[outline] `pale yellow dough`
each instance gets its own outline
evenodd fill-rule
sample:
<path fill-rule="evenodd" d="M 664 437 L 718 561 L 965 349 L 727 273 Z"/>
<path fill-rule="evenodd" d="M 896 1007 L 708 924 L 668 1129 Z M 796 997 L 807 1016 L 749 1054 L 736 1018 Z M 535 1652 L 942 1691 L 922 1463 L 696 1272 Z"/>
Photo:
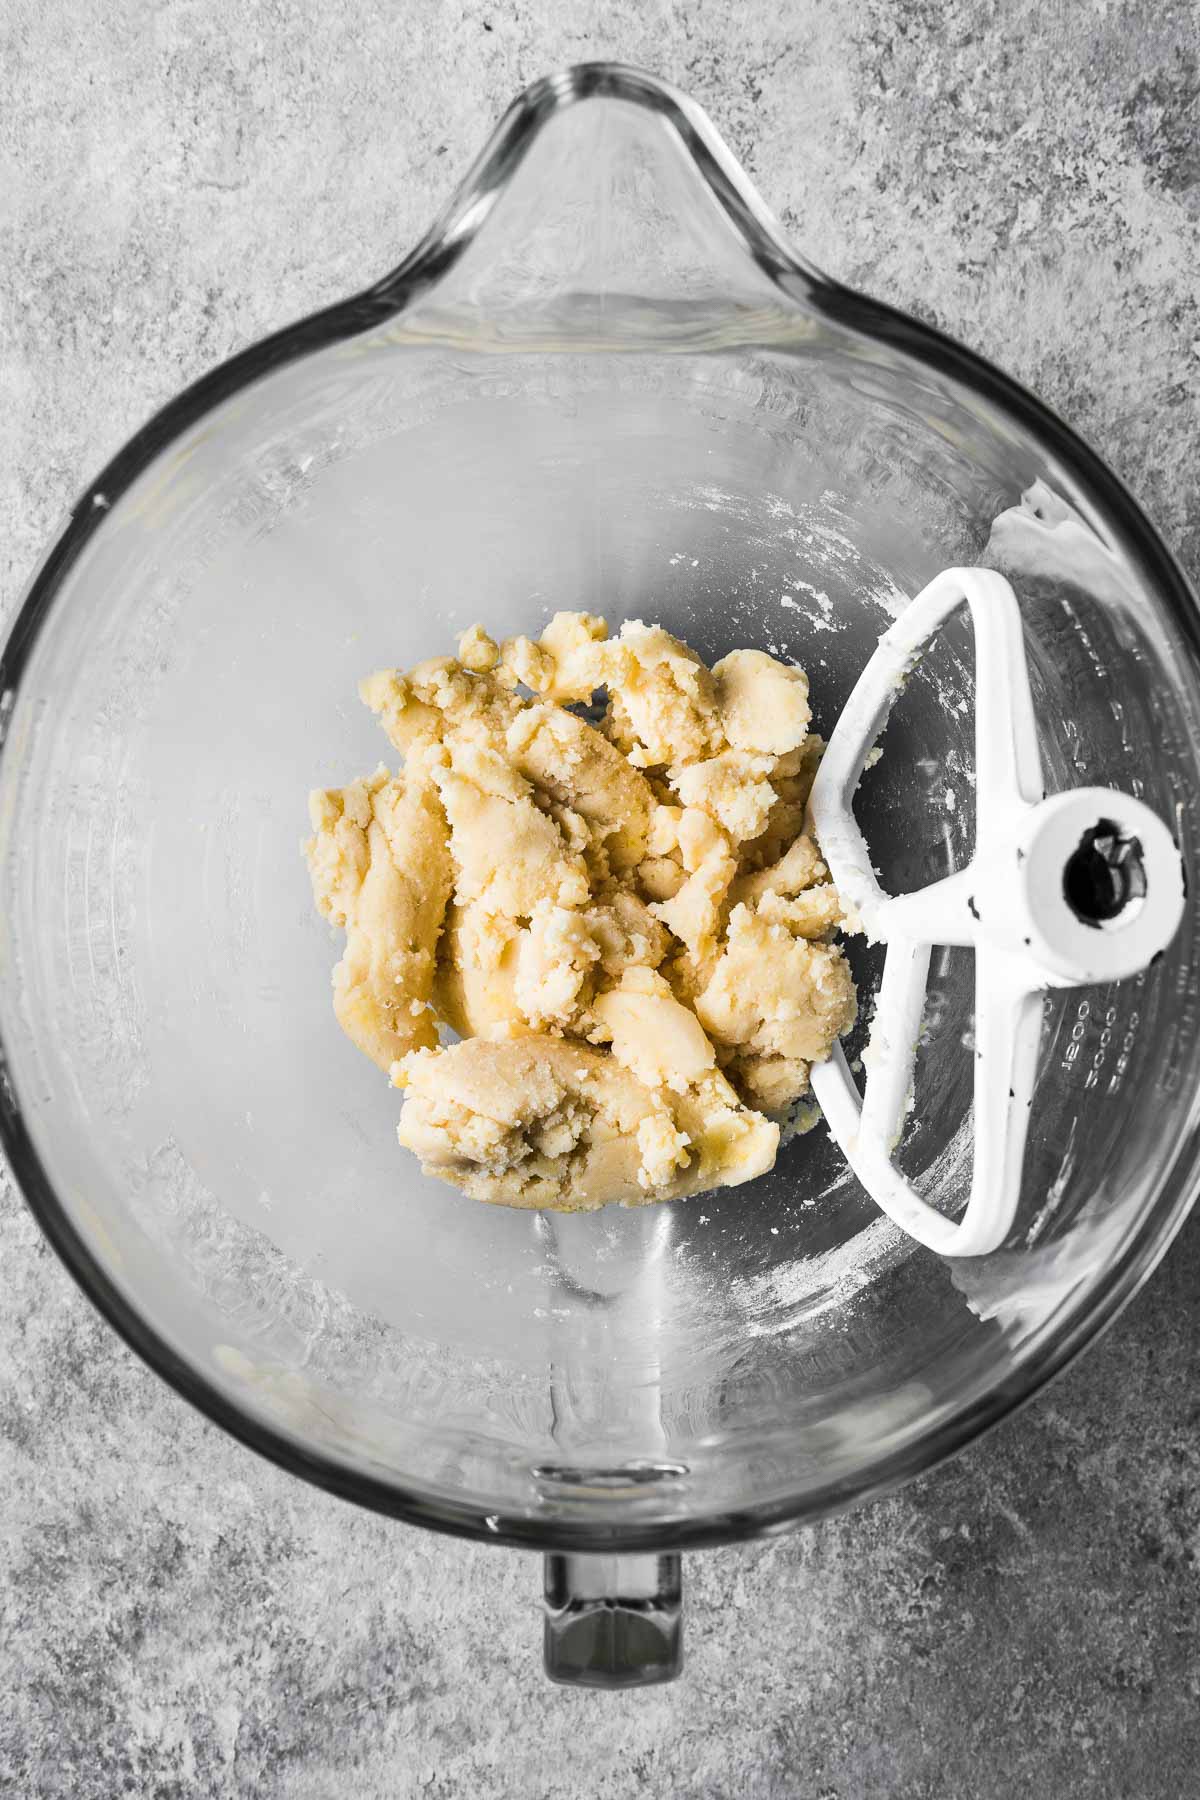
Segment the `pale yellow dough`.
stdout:
<path fill-rule="evenodd" d="M 592 1210 L 614 1201 L 630 1204 L 674 1198 L 750 1180 L 772 1167 L 778 1144 L 779 1126 L 743 1106 L 715 1068 L 702 1086 L 675 1098 L 641 1082 L 615 1056 L 562 1037 L 532 1034 L 501 1041 L 472 1038 L 438 1051 L 417 1051 L 396 1071 L 406 1093 L 398 1134 L 401 1144 L 417 1153 L 425 1170 L 477 1199 L 514 1206 L 572 1211 Z"/>
<path fill-rule="evenodd" d="M 711 667 L 665 629 L 630 620 L 613 639 L 597 616 L 559 612 L 540 637 L 496 641 L 478 624 L 462 635 L 457 655 L 367 677 L 361 690 L 406 766 L 313 794 L 307 853 L 318 909 L 348 935 L 334 978 L 334 1009 L 347 1034 L 404 1089 L 398 1137 L 430 1173 L 489 1203 L 567 1210 L 676 1198 L 750 1180 L 773 1165 L 783 1120 L 807 1089 L 809 1071 L 855 1019 L 855 989 L 836 937 L 842 910 L 817 846 L 803 831 L 807 794 L 823 746 L 811 734 L 807 676 L 758 650 L 735 650 Z"/>
<path fill-rule="evenodd" d="M 309 798 L 314 835 L 305 846 L 318 910 L 348 933 L 344 955 L 334 971 L 334 1010 L 350 1039 L 385 1069 L 411 1050 L 437 1043 L 436 1023 L 430 1007 L 437 946 L 452 880 L 444 820 L 426 767 L 415 757 L 402 777 L 391 778 L 384 769 L 341 790 L 316 790 Z"/>

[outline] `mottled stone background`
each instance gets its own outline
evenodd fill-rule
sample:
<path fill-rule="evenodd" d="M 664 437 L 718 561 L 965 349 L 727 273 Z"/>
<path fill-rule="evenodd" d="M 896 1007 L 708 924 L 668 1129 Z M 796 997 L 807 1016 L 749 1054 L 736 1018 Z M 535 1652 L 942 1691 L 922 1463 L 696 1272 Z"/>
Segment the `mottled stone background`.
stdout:
<path fill-rule="evenodd" d="M 626 1697 L 582 1696 L 542 1684 L 535 1559 L 438 1540 L 361 1514 L 278 1473 L 209 1428 L 128 1354 L 79 1297 L 7 1187 L 0 1203 L 0 1792 L 17 1796 L 488 1796 L 905 1797 L 1181 1800 L 1200 1791 L 1200 1450 L 1196 1307 L 1200 1220 L 1105 1343 L 1024 1416 L 895 1500 L 786 1541 L 692 1558 L 687 1675 L 676 1687 Z M 517 89 L 557 64 L 611 54 L 666 74 L 699 98 L 816 261 L 971 341 L 1037 388 L 1103 450 L 1142 498 L 1195 579 L 1200 573 L 1200 34 L 1194 0 L 1145 5 L 1109 0 L 691 0 L 358 3 L 354 0 L 6 0 L 0 22 L 0 593 L 9 607 L 61 513 L 83 482 L 155 405 L 237 346 L 379 273 L 417 236 Z"/>

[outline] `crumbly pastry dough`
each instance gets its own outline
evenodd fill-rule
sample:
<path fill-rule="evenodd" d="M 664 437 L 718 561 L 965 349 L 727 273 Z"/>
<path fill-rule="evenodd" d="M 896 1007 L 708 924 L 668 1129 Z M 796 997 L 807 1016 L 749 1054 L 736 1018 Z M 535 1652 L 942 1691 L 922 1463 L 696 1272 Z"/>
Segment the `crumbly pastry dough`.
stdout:
<path fill-rule="evenodd" d="M 486 1202 L 570 1211 L 670 1199 L 750 1180 L 773 1165 L 782 1123 L 808 1088 L 809 1070 L 855 1020 L 856 992 L 836 935 L 845 920 L 817 845 L 804 833 L 805 805 L 823 745 L 811 734 L 807 676 L 758 650 L 735 650 L 711 667 L 663 628 L 631 620 L 612 638 L 601 618 L 559 612 L 539 637 L 495 641 L 477 624 L 461 637 L 457 655 L 368 676 L 360 690 L 405 764 L 309 797 L 313 835 L 305 845 L 318 909 L 347 935 L 334 975 L 334 1009 L 343 1029 L 404 1091 L 398 1136 L 427 1172 Z"/>
<path fill-rule="evenodd" d="M 346 948 L 333 977 L 335 1014 L 347 1035 L 385 1070 L 408 1052 L 437 1043 L 436 1022 L 429 1005 L 434 983 L 436 950 L 451 889 L 452 873 L 444 817 L 423 759 L 414 756 L 403 775 L 391 778 L 384 768 L 341 789 L 317 790 L 310 797 L 310 817 L 314 832 L 306 848 L 318 909 L 346 932 Z"/>

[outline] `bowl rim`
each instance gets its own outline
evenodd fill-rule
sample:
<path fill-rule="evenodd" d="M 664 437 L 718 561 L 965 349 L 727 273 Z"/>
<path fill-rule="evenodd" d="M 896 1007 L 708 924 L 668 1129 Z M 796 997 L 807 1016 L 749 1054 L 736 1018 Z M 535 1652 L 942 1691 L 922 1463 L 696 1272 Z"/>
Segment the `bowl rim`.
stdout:
<path fill-rule="evenodd" d="M 1036 437 L 1104 517 L 1114 520 L 1200 667 L 1200 609 L 1184 575 L 1140 508 L 1106 464 L 1053 412 L 998 368 L 928 324 L 827 277 L 794 248 L 698 104 L 653 75 L 616 63 L 594 61 L 540 79 L 513 103 L 452 198 L 414 250 L 377 283 L 262 339 L 204 374 L 145 422 L 80 495 L 14 611 L 0 655 L 0 769 L 7 753 L 7 726 L 25 670 L 65 578 L 111 507 L 164 449 L 230 396 L 290 362 L 394 319 L 434 286 L 472 241 L 546 122 L 569 107 L 596 97 L 625 101 L 656 114 L 671 126 L 750 257 L 788 300 L 926 366 L 983 399 Z M 779 1532 L 883 1495 L 947 1459 L 1031 1399 L 1106 1329 L 1147 1280 L 1183 1224 L 1200 1184 L 1197 1129 L 1182 1139 L 1156 1200 L 1093 1289 L 1089 1300 L 1047 1333 L 1036 1354 L 864 1472 L 839 1477 L 782 1500 L 668 1521 L 599 1522 L 495 1509 L 365 1473 L 242 1408 L 179 1353 L 131 1305 L 79 1232 L 53 1188 L 15 1097 L 4 1022 L 0 1017 L 0 1141 L 18 1186 L 43 1232 L 80 1288 L 130 1348 L 195 1408 L 247 1447 L 320 1488 L 389 1516 L 449 1534 L 529 1549 L 603 1552 L 700 1548 Z"/>

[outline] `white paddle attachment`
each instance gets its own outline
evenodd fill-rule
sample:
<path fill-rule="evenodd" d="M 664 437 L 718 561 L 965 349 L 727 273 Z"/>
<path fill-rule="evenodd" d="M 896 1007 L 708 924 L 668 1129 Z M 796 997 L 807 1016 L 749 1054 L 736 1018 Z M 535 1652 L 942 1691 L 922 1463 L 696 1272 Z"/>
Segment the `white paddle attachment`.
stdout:
<path fill-rule="evenodd" d="M 919 594 L 883 636 L 832 733 L 810 797 L 811 822 L 847 913 L 857 914 L 868 939 L 888 946 L 865 1063 L 867 1074 L 862 1100 L 840 1047 L 812 1072 L 812 1085 L 830 1130 L 857 1176 L 878 1205 L 919 1242 L 947 1256 L 983 1255 L 999 1246 L 1011 1229 L 1019 1201 L 1027 1124 L 1035 1093 L 1043 990 L 1109 982 L 1140 971 L 1171 941 L 1182 915 L 1185 893 L 1181 855 L 1167 827 L 1149 808 L 1129 795 L 1086 787 L 1045 798 L 1018 602 L 1007 580 L 988 569 L 944 571 Z M 969 866 L 911 894 L 888 896 L 877 881 L 851 802 L 868 755 L 924 645 L 965 601 L 972 619 L 976 649 L 976 827 L 974 856 Z M 936 1210 L 917 1194 L 893 1161 L 910 1100 L 932 946 L 971 946 L 975 951 L 974 1158 L 969 1201 L 957 1221 Z"/>

